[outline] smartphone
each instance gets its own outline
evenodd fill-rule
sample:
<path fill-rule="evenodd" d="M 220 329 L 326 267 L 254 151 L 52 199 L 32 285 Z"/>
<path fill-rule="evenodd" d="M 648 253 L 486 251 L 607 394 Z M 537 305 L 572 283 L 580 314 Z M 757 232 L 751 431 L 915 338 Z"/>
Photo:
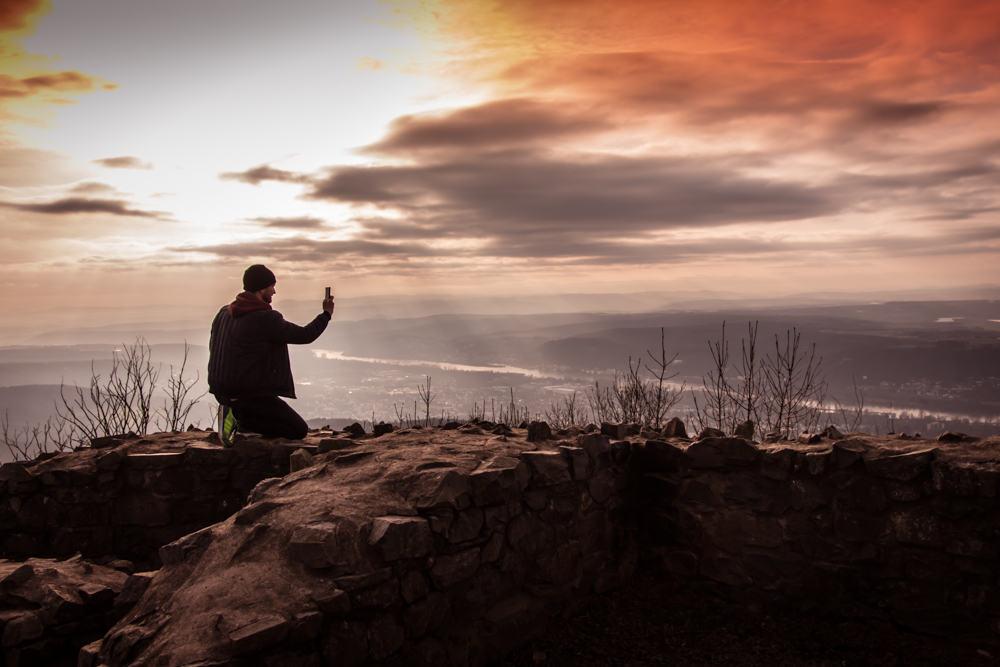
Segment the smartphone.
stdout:
<path fill-rule="evenodd" d="M 330 299 L 331 297 L 331 287 L 326 287 L 325 290 L 325 299 Z"/>

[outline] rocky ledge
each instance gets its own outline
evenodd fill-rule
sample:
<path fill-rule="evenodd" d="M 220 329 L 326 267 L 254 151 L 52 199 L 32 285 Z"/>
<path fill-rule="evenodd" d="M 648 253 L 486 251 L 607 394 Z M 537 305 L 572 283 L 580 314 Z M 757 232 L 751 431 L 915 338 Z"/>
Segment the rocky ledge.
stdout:
<path fill-rule="evenodd" d="M 409 430 L 367 439 L 321 438 L 314 455 L 305 447 L 290 455 L 291 474 L 262 481 L 250 495 L 246 506 L 227 520 L 188 535 L 159 549 L 163 564 L 140 602 L 101 642 L 85 649 L 80 663 L 113 665 L 345 665 L 387 660 L 402 664 L 483 664 L 544 631 L 548 614 L 560 611 L 572 597 L 622 586 L 633 575 L 637 552 L 620 520 L 625 470 L 616 466 L 615 453 L 627 459 L 628 441 L 615 448 L 603 435 L 559 439 L 546 432 L 532 433 L 500 429 L 494 434 L 474 425 L 466 428 Z"/>
<path fill-rule="evenodd" d="M 976 439 L 947 434 L 939 440 L 826 432 L 788 441 L 758 443 L 709 431 L 689 440 L 675 422 L 661 433 L 620 425 L 552 432 L 542 423 L 523 430 L 472 424 L 370 435 L 318 431 L 302 442 L 246 438 L 225 450 L 210 431 L 114 439 L 98 448 L 2 469 L 3 503 L 20 519 L 26 502 L 50 508 L 34 526 L 36 542 L 80 527 L 51 522 L 71 499 L 96 498 L 110 506 L 96 523 L 134 514 L 137 498 L 176 536 L 161 541 L 155 571 L 127 575 L 132 565 L 112 558 L 0 562 L 0 585 L 6 607 L 0 615 L 7 664 L 216 666 L 231 665 L 486 664 L 545 631 L 547 620 L 587 596 L 620 587 L 631 578 L 640 555 L 659 566 L 660 575 L 747 603 L 835 599 L 847 613 L 882 614 L 903 625 L 1000 629 L 997 483 L 1000 478 L 1000 438 Z M 204 511 L 202 525 L 175 520 L 201 511 L 186 504 L 211 501 L 213 488 L 235 497 L 223 518 Z M 255 486 L 241 497 L 233 479 L 245 488 L 256 475 Z M 66 653 L 83 644 L 78 663 Z M 115 466 L 100 463 L 113 453 Z"/>

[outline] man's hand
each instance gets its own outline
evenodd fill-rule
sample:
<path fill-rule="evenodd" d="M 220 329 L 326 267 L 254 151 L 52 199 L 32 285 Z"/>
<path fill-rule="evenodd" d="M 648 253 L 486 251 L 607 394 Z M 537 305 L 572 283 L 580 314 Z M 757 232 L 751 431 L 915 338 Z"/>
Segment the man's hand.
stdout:
<path fill-rule="evenodd" d="M 328 313 L 332 316 L 334 311 L 334 297 L 332 296 L 323 301 L 323 305 L 322 307 L 324 311 Z"/>

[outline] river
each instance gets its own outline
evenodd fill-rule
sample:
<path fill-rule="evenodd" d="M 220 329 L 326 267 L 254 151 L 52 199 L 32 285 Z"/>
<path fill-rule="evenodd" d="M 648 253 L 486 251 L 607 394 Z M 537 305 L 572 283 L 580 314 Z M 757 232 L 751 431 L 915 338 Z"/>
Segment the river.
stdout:
<path fill-rule="evenodd" d="M 479 366 L 433 361 L 384 359 L 347 356 L 338 351 L 322 350 L 313 350 L 313 354 L 319 358 L 336 360 L 353 361 L 402 366 L 430 366 L 444 370 L 451 371 L 485 372 L 498 373 L 512 373 L 540 379 L 544 378 L 563 379 L 567 376 L 557 373 L 535 369 L 501 365 Z"/>

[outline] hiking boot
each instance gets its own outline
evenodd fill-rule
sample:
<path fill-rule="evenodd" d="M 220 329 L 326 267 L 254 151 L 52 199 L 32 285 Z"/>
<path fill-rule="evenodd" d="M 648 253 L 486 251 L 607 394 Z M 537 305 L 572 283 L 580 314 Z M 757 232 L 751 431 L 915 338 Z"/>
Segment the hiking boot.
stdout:
<path fill-rule="evenodd" d="M 220 439 L 225 447 L 231 447 L 233 444 L 233 437 L 238 430 L 239 423 L 236 419 L 231 407 L 222 405 L 219 405 L 218 418 L 218 431 Z"/>

